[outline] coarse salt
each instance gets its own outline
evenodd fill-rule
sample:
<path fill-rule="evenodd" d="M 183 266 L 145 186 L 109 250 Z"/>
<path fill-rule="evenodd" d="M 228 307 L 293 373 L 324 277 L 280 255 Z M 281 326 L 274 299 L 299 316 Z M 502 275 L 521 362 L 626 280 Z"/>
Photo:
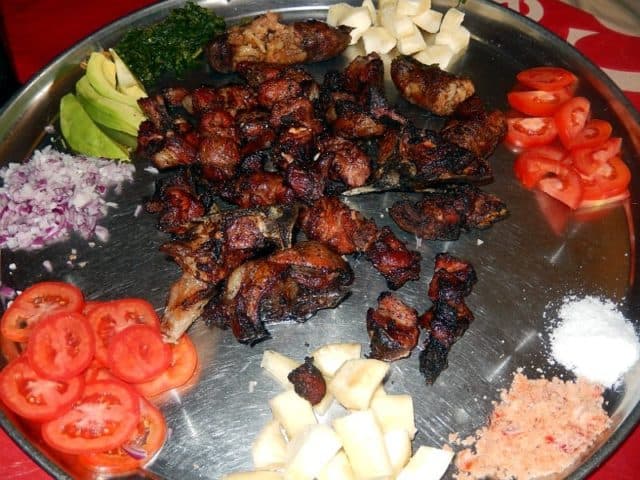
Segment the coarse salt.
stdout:
<path fill-rule="evenodd" d="M 569 297 L 565 298 L 558 314 L 559 323 L 551 332 L 551 355 L 554 360 L 573 372 L 577 376 L 599 383 L 607 387 L 615 386 L 620 380 L 623 374 L 637 362 L 640 357 L 640 343 L 633 326 L 616 307 L 614 303 L 590 295 L 583 298 Z"/>

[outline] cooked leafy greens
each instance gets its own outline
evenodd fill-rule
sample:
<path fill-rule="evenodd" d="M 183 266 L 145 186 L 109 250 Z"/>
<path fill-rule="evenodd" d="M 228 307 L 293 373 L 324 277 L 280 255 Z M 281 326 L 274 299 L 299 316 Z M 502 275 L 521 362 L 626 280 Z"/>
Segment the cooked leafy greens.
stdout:
<path fill-rule="evenodd" d="M 167 18 L 160 22 L 146 27 L 132 29 L 124 35 L 115 48 L 120 56 L 146 88 L 150 88 L 165 74 L 181 77 L 185 72 L 198 66 L 203 47 L 214 36 L 225 31 L 226 27 L 224 19 L 212 12 L 189 1 L 183 7 L 172 10 Z"/>

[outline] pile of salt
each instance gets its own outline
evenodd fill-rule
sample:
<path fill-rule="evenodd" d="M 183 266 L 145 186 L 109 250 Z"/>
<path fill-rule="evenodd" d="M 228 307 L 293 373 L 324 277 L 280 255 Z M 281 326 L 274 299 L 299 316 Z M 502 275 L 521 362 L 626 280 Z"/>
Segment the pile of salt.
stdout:
<path fill-rule="evenodd" d="M 566 367 L 578 376 L 608 387 L 614 386 L 626 371 L 640 359 L 640 344 L 633 326 L 622 314 L 611 301 L 603 301 L 590 295 L 580 299 L 573 297 L 566 298 L 558 313 L 559 323 L 551 333 L 551 354 L 554 360 Z"/>

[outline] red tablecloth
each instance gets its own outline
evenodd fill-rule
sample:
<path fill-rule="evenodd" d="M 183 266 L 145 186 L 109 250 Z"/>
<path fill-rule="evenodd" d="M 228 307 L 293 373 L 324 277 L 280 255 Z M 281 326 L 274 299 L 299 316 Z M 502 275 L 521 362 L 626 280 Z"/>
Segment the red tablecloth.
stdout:
<path fill-rule="evenodd" d="M 56 56 L 82 38 L 118 17 L 155 2 L 151 0 L 110 0 L 106 2 L 97 2 L 74 0 L 0 0 L 0 9 L 7 46 L 19 81 L 24 82 Z M 638 109 L 640 107 L 640 36 L 628 35 L 612 29 L 610 21 L 605 23 L 593 15 L 556 0 L 498 0 L 499 2 L 535 20 L 567 40 L 608 73 L 625 92 Z M 640 455 L 635 454 L 640 448 L 640 428 L 637 428 L 616 452 L 591 476 L 589 480 L 629 480 L 640 478 Z M 50 477 L 25 455 L 4 432 L 0 430 L 0 478 L 38 480 Z M 600 5 L 613 2 L 599 1 Z"/>

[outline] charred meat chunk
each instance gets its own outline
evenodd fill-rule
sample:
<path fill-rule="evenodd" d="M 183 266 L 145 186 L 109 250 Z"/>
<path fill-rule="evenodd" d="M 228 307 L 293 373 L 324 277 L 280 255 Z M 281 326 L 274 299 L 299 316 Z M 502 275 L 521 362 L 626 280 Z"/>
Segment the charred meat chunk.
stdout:
<path fill-rule="evenodd" d="M 291 248 L 277 252 L 263 259 L 245 262 L 230 275 L 220 300 L 206 310 L 210 322 L 229 327 L 239 342 L 253 345 L 270 337 L 265 324 L 293 320 L 302 323 L 319 310 L 337 306 L 349 293 L 348 287 L 353 280 L 353 274 L 347 262 L 323 244 L 316 242 L 301 242 Z"/>
<path fill-rule="evenodd" d="M 184 272 L 208 284 L 216 285 L 226 279 L 233 270 L 247 260 L 278 249 L 284 249 L 291 245 L 292 230 L 297 217 L 297 208 L 270 207 L 259 209 L 241 209 L 221 212 L 215 211 L 200 219 L 193 221 L 189 229 L 181 235 L 180 239 L 165 243 L 161 247 L 161 251 L 171 256 Z"/>
<path fill-rule="evenodd" d="M 395 236 L 389 227 L 384 227 L 379 232 L 377 237 L 368 249 L 364 252 L 366 257 L 379 272 L 383 275 L 387 282 L 389 288 L 396 290 L 403 286 L 408 281 L 419 279 L 421 255 L 417 252 L 409 250 L 404 243 Z"/>
<path fill-rule="evenodd" d="M 353 141 L 344 138 L 328 135 L 326 135 L 318 139 L 317 146 L 318 153 L 329 153 L 332 155 L 330 164 L 329 175 L 332 180 L 339 181 L 352 188 L 364 185 L 371 174 L 371 162 L 367 154 Z"/>
<path fill-rule="evenodd" d="M 424 374 L 427 384 L 432 384 L 439 375 L 447 366 L 447 356 L 450 349 L 453 345 L 464 333 L 474 319 L 473 314 L 464 302 L 464 298 L 470 294 L 471 290 L 477 279 L 475 271 L 471 264 L 446 253 L 439 253 L 436 257 L 433 277 L 429 286 L 428 294 L 433 303 L 432 307 L 419 318 L 419 323 L 427 332 L 420 357 L 420 371 Z"/>
<path fill-rule="evenodd" d="M 205 52 L 209 65 L 216 71 L 223 73 L 235 71 L 241 62 L 262 62 L 276 64 L 310 63 L 326 60 L 340 54 L 350 43 L 350 29 L 345 27 L 333 28 L 323 22 L 312 20 L 287 24 L 281 23 L 279 14 L 271 12 L 256 17 L 251 23 L 231 27 L 227 32 L 214 38 L 210 44 L 206 46 Z"/>
<path fill-rule="evenodd" d="M 389 212 L 393 219 L 400 228 L 421 238 L 431 240 L 458 240 L 461 231 L 489 228 L 492 224 L 505 218 L 508 214 L 506 206 L 497 196 L 487 193 L 472 185 L 461 185 L 448 188 L 424 193 L 422 199 L 415 203 L 404 200 L 394 203 Z"/>
<path fill-rule="evenodd" d="M 326 393 L 326 382 L 321 372 L 313 363 L 313 357 L 306 357 L 304 363 L 290 372 L 287 378 L 294 386 L 294 390 L 298 395 L 307 400 L 313 405 L 318 404 L 324 397 Z"/>
<path fill-rule="evenodd" d="M 479 157 L 485 158 L 492 154 L 498 144 L 503 140 L 507 130 L 507 124 L 505 114 L 498 110 L 487 112 L 478 97 L 474 95 L 458 106 L 453 117 L 449 119 L 440 133 L 446 140 L 470 151 Z"/>
<path fill-rule="evenodd" d="M 416 310 L 406 305 L 401 299 L 389 292 L 384 292 L 379 296 L 377 308 L 369 308 L 367 312 L 366 323 L 368 333 L 371 340 L 370 346 L 371 350 L 370 357 L 387 361 L 394 361 L 409 356 L 418 343 L 419 333 Z"/>
<path fill-rule="evenodd" d="M 224 199 L 243 208 L 249 208 L 261 206 L 267 206 L 291 204 L 295 199 L 294 191 L 286 184 L 283 176 L 274 172 L 257 171 L 252 173 L 241 175 L 236 175 L 231 181 L 224 183 L 221 187 L 220 195 Z"/>
<path fill-rule="evenodd" d="M 410 56 L 402 55 L 394 59 L 391 64 L 391 77 L 402 97 L 412 103 L 441 116 L 452 115 L 459 104 L 474 94 L 475 89 L 471 79 L 458 77 L 441 69 L 436 65 L 425 65 Z"/>

